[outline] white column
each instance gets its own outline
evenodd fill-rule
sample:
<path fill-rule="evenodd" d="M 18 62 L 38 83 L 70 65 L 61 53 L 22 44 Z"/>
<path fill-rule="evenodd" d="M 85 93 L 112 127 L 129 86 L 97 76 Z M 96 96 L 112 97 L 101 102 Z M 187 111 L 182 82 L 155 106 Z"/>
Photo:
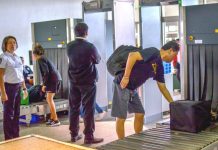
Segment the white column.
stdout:
<path fill-rule="evenodd" d="M 188 71 L 187 67 L 188 69 L 187 58 L 188 58 L 187 53 L 186 35 L 186 19 L 185 15 L 186 17 L 185 9 L 184 7 L 180 7 L 180 13 L 179 18 L 180 16 L 179 20 L 180 24 L 179 28 L 180 26 L 180 41 L 181 49 L 180 47 L 181 53 L 181 61 L 180 65 L 181 64 L 180 68 L 181 82 L 181 99 L 187 99 L 188 95 Z"/>
<path fill-rule="evenodd" d="M 143 6 L 141 9 L 141 21 L 142 31 L 141 29 L 142 47 L 144 48 L 153 47 L 160 48 L 162 44 L 161 45 L 162 41 L 161 22 L 161 10 L 160 6 Z M 156 81 L 152 79 L 150 79 L 146 81 L 146 82 L 143 86 L 143 100 L 145 112 L 145 123 L 149 123 L 157 121 L 161 119 L 162 117 L 162 96 L 158 88 Z"/>

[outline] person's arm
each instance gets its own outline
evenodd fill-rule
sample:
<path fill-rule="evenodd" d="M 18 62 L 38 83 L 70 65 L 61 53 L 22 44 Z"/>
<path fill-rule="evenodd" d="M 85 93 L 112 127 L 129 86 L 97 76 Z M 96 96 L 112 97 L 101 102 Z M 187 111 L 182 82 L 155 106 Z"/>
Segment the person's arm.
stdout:
<path fill-rule="evenodd" d="M 42 75 L 42 79 L 43 81 L 41 82 L 44 82 L 40 85 L 42 85 L 42 91 L 45 92 L 49 77 L 49 70 L 47 62 L 45 58 L 42 58 L 38 60 L 40 71 Z"/>
<path fill-rule="evenodd" d="M 176 66 L 178 59 L 177 61 L 177 57 L 176 55 L 173 59 L 173 67 L 176 68 Z"/>
<path fill-rule="evenodd" d="M 125 88 L 128 84 L 129 83 L 129 79 L 132 69 L 136 62 L 137 61 L 143 60 L 143 58 L 139 52 L 130 52 L 128 56 L 127 63 L 126 62 L 125 72 L 120 84 L 121 86 L 121 88 Z"/>
<path fill-rule="evenodd" d="M 38 60 L 39 66 L 40 66 L 40 70 L 42 74 L 43 84 L 43 86 L 46 86 L 48 82 L 49 76 L 49 70 L 48 65 L 46 59 L 42 58 Z"/>
<path fill-rule="evenodd" d="M 23 81 L 22 84 L 22 89 L 26 89 L 25 81 Z"/>
<path fill-rule="evenodd" d="M 96 64 L 100 63 L 101 57 L 98 52 L 95 46 L 93 44 L 92 47 L 92 57 L 94 64 Z"/>
<path fill-rule="evenodd" d="M 28 95 L 27 89 L 25 83 L 25 81 L 23 81 L 22 84 L 22 88 L 24 95 L 24 99 L 26 99 Z"/>
<path fill-rule="evenodd" d="M 29 84 L 32 85 L 33 85 L 33 78 L 30 78 L 28 81 Z"/>
<path fill-rule="evenodd" d="M 165 83 L 162 83 L 157 81 L 157 86 L 158 84 L 159 89 L 163 95 L 169 103 L 173 102 L 173 100 L 171 96 L 171 95 L 166 87 Z"/>
<path fill-rule="evenodd" d="M 0 68 L 0 85 L 1 95 L 1 99 L 3 102 L 8 100 L 8 99 L 5 89 L 4 80 L 5 68 Z"/>
<path fill-rule="evenodd" d="M 177 64 L 177 56 L 175 56 L 173 60 L 173 65 L 174 71 L 173 69 L 173 74 L 176 74 L 177 70 L 176 66 Z"/>

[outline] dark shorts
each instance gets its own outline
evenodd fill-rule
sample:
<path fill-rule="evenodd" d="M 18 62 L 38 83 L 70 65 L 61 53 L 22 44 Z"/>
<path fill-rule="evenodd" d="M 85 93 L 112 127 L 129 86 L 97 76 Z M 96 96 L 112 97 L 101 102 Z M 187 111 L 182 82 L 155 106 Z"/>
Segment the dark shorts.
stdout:
<path fill-rule="evenodd" d="M 59 89 L 60 89 L 60 85 L 61 81 L 56 81 L 58 82 L 49 83 L 46 87 L 46 92 L 49 93 L 58 93 Z"/>
<path fill-rule="evenodd" d="M 144 114 L 145 112 L 139 97 L 137 91 L 135 90 L 133 91 L 126 88 L 125 89 L 121 89 L 120 85 L 116 83 L 114 83 L 114 93 L 113 97 L 112 108 L 111 115 L 114 117 L 123 118 L 121 119 L 126 119 L 127 115 L 127 110 L 130 113 L 140 113 Z"/>

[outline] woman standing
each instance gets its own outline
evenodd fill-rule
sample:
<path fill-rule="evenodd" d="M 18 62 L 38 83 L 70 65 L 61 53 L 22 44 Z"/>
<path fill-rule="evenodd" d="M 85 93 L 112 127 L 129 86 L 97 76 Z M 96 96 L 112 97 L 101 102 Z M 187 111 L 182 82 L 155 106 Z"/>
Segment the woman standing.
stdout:
<path fill-rule="evenodd" d="M 39 45 L 36 45 L 33 51 L 33 54 L 35 58 L 39 65 L 39 67 L 42 77 L 43 81 L 42 90 L 44 92 L 46 92 L 46 99 L 48 103 L 50 110 L 51 113 L 50 118 L 46 124 L 49 126 L 56 126 L 60 125 L 60 123 L 57 116 L 54 101 L 53 99 L 55 95 L 58 91 L 60 86 L 61 77 L 59 73 L 52 63 L 44 56 L 44 50 L 42 46 L 38 44 Z"/>
<path fill-rule="evenodd" d="M 27 97 L 28 95 L 23 75 L 23 66 L 20 57 L 15 54 L 15 51 L 18 47 L 17 41 L 15 37 L 11 36 L 8 36 L 4 38 L 2 45 L 3 54 L 0 55 L 0 83 L 1 97 L 3 104 L 3 109 L 4 113 L 3 117 L 3 121 L 5 140 L 7 140 L 19 137 L 19 127 L 20 105 L 20 99 L 21 101 L 20 93 L 22 89 L 24 92 L 24 97 Z"/>

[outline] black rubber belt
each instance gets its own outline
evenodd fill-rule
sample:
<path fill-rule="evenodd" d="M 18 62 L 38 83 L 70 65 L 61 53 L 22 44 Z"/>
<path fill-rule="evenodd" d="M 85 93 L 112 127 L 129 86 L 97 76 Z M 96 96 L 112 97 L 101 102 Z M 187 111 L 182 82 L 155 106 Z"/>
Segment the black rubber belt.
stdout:
<path fill-rule="evenodd" d="M 218 45 L 214 45 L 212 49 L 213 49 L 213 95 L 212 102 L 212 106 L 211 106 L 214 111 L 218 111 L 218 107 L 217 109 L 218 105 Z"/>
<path fill-rule="evenodd" d="M 213 59 L 212 61 L 213 57 L 212 46 L 210 45 L 206 45 L 206 81 L 207 79 L 206 88 L 206 100 L 212 100 L 212 96 L 213 82 L 213 74 L 212 76 L 213 70 L 212 72 L 213 66 Z"/>
<path fill-rule="evenodd" d="M 194 77 L 193 75 L 194 83 L 194 99 L 195 101 L 199 101 L 200 99 L 200 54 L 199 45 L 193 45 L 193 69 L 194 75 L 193 73 Z"/>
<path fill-rule="evenodd" d="M 205 46 L 206 45 L 200 45 L 200 76 L 201 74 L 200 78 L 201 84 L 200 99 L 203 100 L 205 100 L 206 96 L 206 90 L 205 92 L 206 88 L 206 63 L 205 65 L 206 61 Z"/>
<path fill-rule="evenodd" d="M 194 76 L 193 72 L 194 74 L 193 69 L 193 54 L 192 45 L 188 45 L 188 50 L 187 48 L 188 52 L 188 79 L 189 77 L 188 82 L 189 80 L 188 84 L 189 86 L 188 85 L 189 89 L 189 98 L 190 100 L 194 100 L 194 83 L 193 74 Z"/>

